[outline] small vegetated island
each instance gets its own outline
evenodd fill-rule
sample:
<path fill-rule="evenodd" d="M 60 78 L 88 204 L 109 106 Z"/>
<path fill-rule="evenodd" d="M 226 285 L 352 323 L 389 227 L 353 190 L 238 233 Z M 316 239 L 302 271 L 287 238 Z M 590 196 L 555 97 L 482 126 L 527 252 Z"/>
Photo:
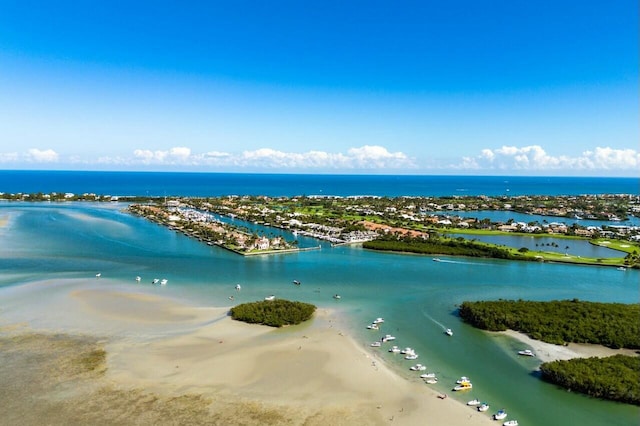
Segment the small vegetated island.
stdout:
<path fill-rule="evenodd" d="M 501 300 L 493 301 L 463 302 L 458 312 L 463 320 L 479 328 L 491 331 L 502 331 L 510 329 L 524 333 L 535 339 L 555 344 L 580 343 L 598 344 L 613 348 L 640 349 L 640 304 L 600 303 L 575 300 L 542 302 Z M 540 367 L 542 378 L 571 390 L 581 392 L 595 397 L 640 405 L 640 357 L 635 356 L 616 355 L 611 357 L 599 358 L 593 357 L 543 363 Z"/>
<path fill-rule="evenodd" d="M 279 299 L 269 301 L 262 301 L 246 303 L 235 306 L 231 310 L 231 315 L 233 319 L 249 323 L 266 325 L 274 327 L 280 327 L 288 325 L 293 325 L 301 323 L 311 318 L 316 309 L 314 305 L 302 302 Z"/>
<path fill-rule="evenodd" d="M 468 240 L 461 238 L 455 239 L 432 236 L 427 239 L 408 236 L 384 236 L 374 240 L 363 243 L 363 248 L 375 250 L 404 252 L 411 253 L 431 255 L 440 255 L 497 258 L 502 259 L 535 260 L 533 258 L 529 259 L 523 256 L 522 253 L 514 249 L 501 248 L 494 245 Z"/>

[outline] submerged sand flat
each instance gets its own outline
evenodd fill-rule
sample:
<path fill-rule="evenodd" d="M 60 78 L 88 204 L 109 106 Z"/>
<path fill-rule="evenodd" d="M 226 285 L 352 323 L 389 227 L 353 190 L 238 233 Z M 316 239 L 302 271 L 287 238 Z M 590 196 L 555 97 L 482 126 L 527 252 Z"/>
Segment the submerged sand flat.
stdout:
<path fill-rule="evenodd" d="M 44 306 L 52 312 L 65 308 L 65 321 L 74 320 L 72 336 L 52 323 L 50 331 L 31 332 L 29 326 L 5 327 L 1 330 L 2 360 L 0 364 L 2 388 L 0 398 L 7 402 L 9 424 L 63 424 L 149 424 L 334 425 L 391 424 L 416 425 L 493 424 L 487 414 L 480 413 L 450 398 L 438 399 L 438 394 L 420 381 L 409 381 L 395 374 L 343 332 L 329 310 L 320 310 L 309 323 L 285 329 L 276 329 L 232 321 L 226 309 L 189 307 L 168 299 L 92 285 L 80 289 L 77 284 Z M 136 333 L 120 333 L 121 327 L 110 328 L 108 324 L 124 324 Z"/>

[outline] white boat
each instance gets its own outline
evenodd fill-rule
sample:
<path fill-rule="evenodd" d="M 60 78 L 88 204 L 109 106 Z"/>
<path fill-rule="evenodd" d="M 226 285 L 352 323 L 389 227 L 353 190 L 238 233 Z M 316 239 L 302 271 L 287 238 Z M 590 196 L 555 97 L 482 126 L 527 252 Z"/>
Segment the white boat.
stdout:
<path fill-rule="evenodd" d="M 293 280 L 293 284 L 296 285 L 300 285 L 301 283 L 301 282 L 297 280 Z"/>
<path fill-rule="evenodd" d="M 397 337 L 388 334 L 381 338 L 382 343 L 383 342 L 386 342 L 395 340 L 396 338 Z"/>
<path fill-rule="evenodd" d="M 438 258 L 433 258 L 432 260 L 436 262 L 440 262 L 442 260 Z"/>
<path fill-rule="evenodd" d="M 518 421 L 516 420 L 510 420 L 503 423 L 503 426 L 518 426 Z"/>
<path fill-rule="evenodd" d="M 265 299 L 263 300 L 268 301 L 273 301 L 275 300 L 275 296 L 273 295 L 272 295 L 265 297 Z"/>
<path fill-rule="evenodd" d="M 384 319 L 380 317 L 376 318 L 373 322 L 375 324 L 379 324 L 384 323 Z"/>
<path fill-rule="evenodd" d="M 162 279 L 160 282 L 161 285 L 166 285 L 168 281 L 167 279 Z"/>
<path fill-rule="evenodd" d="M 418 359 L 419 355 L 414 353 L 405 356 L 405 360 L 413 360 Z"/>
<path fill-rule="evenodd" d="M 481 403 L 478 399 L 474 399 L 467 402 L 468 407 L 469 406 L 477 406 L 481 404 Z"/>
<path fill-rule="evenodd" d="M 379 328 L 377 324 L 374 323 L 369 325 L 368 324 L 367 329 L 375 330 L 379 330 Z"/>
<path fill-rule="evenodd" d="M 419 376 L 424 379 L 435 378 L 435 373 L 424 373 Z"/>
<path fill-rule="evenodd" d="M 462 382 L 454 387 L 453 390 L 454 391 L 463 391 L 472 389 L 472 386 L 471 382 Z"/>
<path fill-rule="evenodd" d="M 526 350 L 522 350 L 518 351 L 518 354 L 524 356 L 535 357 L 536 355 L 529 349 L 524 349 Z"/>
<path fill-rule="evenodd" d="M 398 346 L 394 346 L 388 350 L 390 351 L 388 352 L 395 353 L 400 353 L 400 350 Z"/>
<path fill-rule="evenodd" d="M 135 280 L 136 282 L 140 282 L 141 281 L 141 277 L 140 276 L 136 276 Z"/>
<path fill-rule="evenodd" d="M 101 273 L 96 273 L 95 277 L 96 275 L 96 278 L 100 278 L 101 277 Z"/>
<path fill-rule="evenodd" d="M 430 384 L 434 384 L 438 383 L 438 379 L 436 378 L 430 378 L 426 380 L 425 379 L 425 383 Z"/>
<path fill-rule="evenodd" d="M 482 412 L 486 412 L 490 408 L 489 404 L 485 403 L 481 403 L 477 408 L 478 411 Z"/>
<path fill-rule="evenodd" d="M 624 267 L 618 267 L 617 270 L 622 271 L 626 271 L 626 268 Z"/>
<path fill-rule="evenodd" d="M 406 347 L 399 352 L 402 354 L 408 354 L 415 353 L 415 352 L 412 348 L 408 347 Z"/>
<path fill-rule="evenodd" d="M 374 342 L 369 345 L 372 347 L 379 347 L 381 346 L 381 342 L 377 341 Z"/>
<path fill-rule="evenodd" d="M 160 280 L 156 278 L 152 280 L 152 284 L 157 284 Z"/>
<path fill-rule="evenodd" d="M 502 409 L 497 412 L 497 413 L 493 415 L 494 420 L 501 420 L 506 418 L 507 416 L 507 412 Z"/>
<path fill-rule="evenodd" d="M 424 371 L 426 370 L 426 366 L 423 365 L 418 363 L 418 364 L 415 365 L 410 367 L 410 370 L 415 371 Z"/>
<path fill-rule="evenodd" d="M 455 382 L 458 384 L 460 384 L 464 382 L 470 382 L 470 379 L 467 377 L 465 376 L 463 376 Z"/>
<path fill-rule="evenodd" d="M 239 291 L 241 290 L 241 286 L 240 284 L 236 284 L 235 289 L 235 290 Z"/>
<path fill-rule="evenodd" d="M 335 294 L 333 297 L 335 299 L 341 299 L 341 296 L 339 294 Z"/>
<path fill-rule="evenodd" d="M 449 328 L 447 328 L 444 333 L 448 335 L 448 336 L 452 336 L 453 335 L 453 331 Z"/>

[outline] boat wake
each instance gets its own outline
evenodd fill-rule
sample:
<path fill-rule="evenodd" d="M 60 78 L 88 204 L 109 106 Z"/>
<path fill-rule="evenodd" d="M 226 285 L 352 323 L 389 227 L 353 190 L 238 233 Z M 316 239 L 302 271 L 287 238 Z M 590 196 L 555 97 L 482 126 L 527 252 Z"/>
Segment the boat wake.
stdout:
<path fill-rule="evenodd" d="M 444 263 L 457 264 L 468 265 L 472 265 L 487 266 L 487 264 L 481 263 L 472 262 L 458 261 L 451 260 L 439 259 L 438 262 Z"/>
<path fill-rule="evenodd" d="M 443 332 L 444 331 L 448 328 L 441 323 L 432 317 L 424 311 L 421 311 L 422 315 L 433 322 L 442 328 Z"/>

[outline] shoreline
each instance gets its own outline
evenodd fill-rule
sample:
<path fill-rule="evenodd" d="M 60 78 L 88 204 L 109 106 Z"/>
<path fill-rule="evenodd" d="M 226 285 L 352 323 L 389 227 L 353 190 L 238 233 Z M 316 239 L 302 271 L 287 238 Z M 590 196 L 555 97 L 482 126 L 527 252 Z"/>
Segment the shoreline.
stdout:
<path fill-rule="evenodd" d="M 339 321 L 330 309 L 320 308 L 311 320 L 299 325 L 278 329 L 234 321 L 228 315 L 228 309 L 189 306 L 172 299 L 103 285 L 108 280 L 63 280 L 55 282 L 59 296 L 48 301 L 39 322 L 51 325 L 46 328 L 8 321 L 8 314 L 3 315 L 0 336 L 34 333 L 84 335 L 101 341 L 106 352 L 106 370 L 102 377 L 92 379 L 95 385 L 104 385 L 126 393 L 141 390 L 152 397 L 176 399 L 194 395 L 208 401 L 208 411 L 239 420 L 238 405 L 254 407 L 245 416 L 259 417 L 259 422 L 246 417 L 246 424 L 384 424 L 419 425 L 427 423 L 435 425 L 462 424 L 479 425 L 492 423 L 488 414 L 476 412 L 454 398 L 438 399 L 439 393 L 425 385 L 409 381 L 397 374 L 343 331 Z M 29 283 L 24 299 L 53 282 Z M 62 311 L 63 321 L 46 321 L 47 317 L 57 318 Z M 134 424 L 148 424 L 143 420 Z M 38 306 L 24 309 L 42 309 Z"/>
<path fill-rule="evenodd" d="M 522 343 L 522 349 L 531 348 L 541 362 L 549 362 L 559 360 L 567 360 L 575 358 L 602 357 L 607 357 L 619 354 L 630 356 L 638 356 L 637 351 L 633 349 L 612 349 L 602 345 L 570 343 L 566 346 L 557 345 L 533 339 L 523 333 L 509 329 L 508 331 L 492 332 L 486 332 L 492 335 L 498 335 L 507 336 Z"/>

